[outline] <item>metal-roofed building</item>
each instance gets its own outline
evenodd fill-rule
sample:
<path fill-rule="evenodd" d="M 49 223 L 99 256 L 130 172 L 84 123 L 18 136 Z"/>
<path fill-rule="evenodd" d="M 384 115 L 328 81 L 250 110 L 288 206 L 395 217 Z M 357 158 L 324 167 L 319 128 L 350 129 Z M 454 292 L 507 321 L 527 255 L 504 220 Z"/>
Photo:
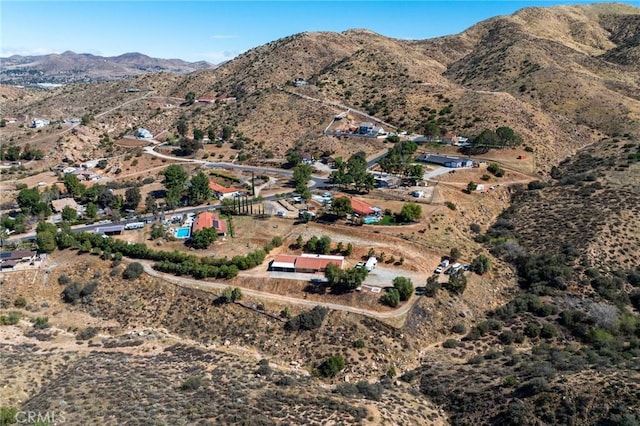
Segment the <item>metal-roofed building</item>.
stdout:
<path fill-rule="evenodd" d="M 417 157 L 417 161 L 421 161 L 436 164 L 446 167 L 453 168 L 473 167 L 473 162 L 471 159 L 467 159 L 453 156 L 442 155 L 432 154 L 427 153 Z"/>

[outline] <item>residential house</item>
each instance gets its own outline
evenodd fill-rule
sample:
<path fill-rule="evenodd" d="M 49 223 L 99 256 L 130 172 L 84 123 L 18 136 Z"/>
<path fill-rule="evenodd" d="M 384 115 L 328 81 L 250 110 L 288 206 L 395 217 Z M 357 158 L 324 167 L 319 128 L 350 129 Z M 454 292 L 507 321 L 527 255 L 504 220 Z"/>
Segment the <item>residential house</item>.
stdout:
<path fill-rule="evenodd" d="M 191 230 L 191 236 L 196 231 L 201 231 L 207 228 L 214 228 L 220 236 L 225 236 L 227 233 L 227 221 L 219 218 L 218 212 L 212 212 L 206 211 L 201 213 L 197 216 L 193 222 Z"/>
<path fill-rule="evenodd" d="M 447 133 L 446 133 L 442 139 L 442 143 L 453 145 L 457 145 L 459 140 L 458 141 L 458 137 L 453 133 L 449 133 L 451 132 Z"/>
<path fill-rule="evenodd" d="M 52 200 L 51 203 L 53 211 L 60 214 L 65 207 L 70 207 L 74 209 L 77 213 L 81 213 L 84 211 L 84 207 L 80 205 L 72 198 L 62 198 L 64 199 Z"/>
<path fill-rule="evenodd" d="M 306 254 L 306 253 L 299 256 L 295 255 L 278 255 L 269 263 L 269 270 L 274 271 L 305 273 L 310 273 L 323 272 L 329 264 L 333 264 L 342 269 L 344 262 L 344 256 L 321 255 L 315 254 Z"/>
<path fill-rule="evenodd" d="M 213 193 L 215 197 L 221 200 L 223 199 L 236 197 L 240 195 L 238 190 L 232 188 L 228 188 L 218 184 L 214 182 L 209 182 L 209 187 Z"/>
<path fill-rule="evenodd" d="M 153 137 L 152 133 L 146 129 L 144 128 L 138 128 L 135 135 L 136 138 L 147 139 L 152 139 Z"/>
<path fill-rule="evenodd" d="M 5 269 L 12 268 L 19 263 L 26 263 L 35 261 L 37 255 L 36 251 L 13 251 L 9 252 L 0 252 L 0 269 Z"/>
<path fill-rule="evenodd" d="M 50 124 L 49 120 L 41 119 L 34 119 L 31 124 L 31 128 L 39 128 L 44 127 Z"/>

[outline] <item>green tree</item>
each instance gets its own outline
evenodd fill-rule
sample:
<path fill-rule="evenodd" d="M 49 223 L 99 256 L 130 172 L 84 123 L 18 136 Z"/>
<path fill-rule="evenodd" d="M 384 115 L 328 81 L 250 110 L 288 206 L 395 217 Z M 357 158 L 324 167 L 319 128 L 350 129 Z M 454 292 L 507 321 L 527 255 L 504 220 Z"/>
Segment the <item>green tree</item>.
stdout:
<path fill-rule="evenodd" d="M 481 275 L 491 270 L 491 263 L 489 258 L 485 254 L 481 254 L 474 258 L 471 264 L 471 269 L 478 274 Z"/>
<path fill-rule="evenodd" d="M 185 98 L 185 102 L 189 105 L 190 105 L 194 103 L 196 99 L 196 95 L 194 92 L 190 91 L 186 93 Z"/>
<path fill-rule="evenodd" d="M 36 243 L 39 251 L 46 253 L 52 253 L 56 249 L 56 245 L 55 234 L 50 231 L 42 231 L 36 233 Z"/>
<path fill-rule="evenodd" d="M 188 175 L 184 168 L 178 165 L 169 165 L 164 171 L 164 179 L 163 184 L 167 190 L 177 190 L 181 193 L 184 189 L 187 181 Z"/>
<path fill-rule="evenodd" d="M 420 219 L 422 215 L 422 210 L 420 205 L 416 203 L 409 202 L 409 203 L 404 204 L 399 215 L 400 222 L 412 222 L 416 221 Z"/>
<path fill-rule="evenodd" d="M 318 368 L 319 374 L 324 377 L 333 377 L 345 368 L 345 358 L 341 355 L 334 355 L 325 360 Z"/>
<path fill-rule="evenodd" d="M 200 249 L 205 249 L 209 247 L 218 238 L 217 231 L 213 228 L 205 228 L 202 230 L 198 230 L 194 232 L 191 236 L 191 241 L 190 243 L 193 248 Z"/>
<path fill-rule="evenodd" d="M 405 174 L 407 178 L 415 180 L 419 180 L 423 179 L 424 175 L 424 169 L 422 165 L 416 164 L 410 164 L 412 165 L 408 165 L 405 169 Z"/>
<path fill-rule="evenodd" d="M 145 211 L 153 214 L 157 214 L 158 210 L 158 205 L 157 207 L 156 199 L 150 194 L 149 193 L 145 199 Z"/>
<path fill-rule="evenodd" d="M 81 118 L 81 125 L 85 126 L 89 124 L 93 119 L 94 117 L 90 114 L 84 114 Z"/>
<path fill-rule="evenodd" d="M 441 136 L 441 132 L 440 128 L 436 123 L 432 122 L 427 122 L 423 128 L 423 135 L 430 139 L 434 139 L 439 137 Z"/>
<path fill-rule="evenodd" d="M 440 289 L 441 287 L 437 275 L 432 275 L 427 279 L 425 287 L 425 295 L 431 297 L 435 297 Z"/>
<path fill-rule="evenodd" d="M 127 210 L 136 210 L 141 200 L 141 195 L 139 187 L 135 186 L 134 187 L 128 188 L 125 193 L 124 208 Z"/>
<path fill-rule="evenodd" d="M 496 129 L 496 135 L 499 141 L 502 146 L 515 146 L 521 143 L 521 139 L 514 131 L 514 130 L 509 127 L 504 126 Z"/>
<path fill-rule="evenodd" d="M 204 134 L 205 134 L 203 130 L 196 128 L 194 128 L 193 133 L 194 139 L 197 141 L 202 141 L 204 138 Z"/>
<path fill-rule="evenodd" d="M 302 163 L 302 157 L 301 153 L 297 150 L 293 149 L 289 149 L 286 153 L 287 166 L 291 168 L 295 167 Z"/>
<path fill-rule="evenodd" d="M 190 205 L 198 205 L 203 203 L 211 197 L 211 191 L 209 185 L 209 179 L 202 171 L 192 177 L 189 185 L 187 193 L 188 201 Z"/>
<path fill-rule="evenodd" d="M 331 249 L 331 239 L 329 236 L 323 235 L 318 241 L 316 248 L 318 254 L 329 254 Z"/>
<path fill-rule="evenodd" d="M 224 141 L 228 141 L 232 137 L 233 131 L 233 127 L 226 125 L 222 127 L 222 138 Z"/>
<path fill-rule="evenodd" d="M 349 242 L 345 251 L 345 256 L 350 256 L 353 252 L 353 244 L 350 242 Z"/>
<path fill-rule="evenodd" d="M 462 270 L 460 269 L 450 275 L 446 288 L 450 293 L 458 295 L 462 295 L 466 289 L 467 285 L 467 279 Z"/>
<path fill-rule="evenodd" d="M 296 240 L 296 247 L 298 248 L 302 248 L 304 244 L 304 241 L 302 235 L 298 235 L 297 239 Z"/>
<path fill-rule="evenodd" d="M 385 294 L 381 296 L 380 301 L 384 304 L 391 307 L 397 307 L 399 303 L 400 299 L 400 295 L 397 289 L 395 288 L 389 288 Z"/>
<path fill-rule="evenodd" d="M 473 144 L 476 146 L 486 146 L 493 147 L 498 146 L 499 142 L 499 138 L 494 131 L 489 129 L 485 129 L 474 139 Z"/>
<path fill-rule="evenodd" d="M 40 194 L 37 188 L 36 187 L 29 189 L 25 188 L 19 191 L 17 198 L 17 201 L 19 206 L 25 214 L 34 214 L 37 206 L 40 201 Z"/>
<path fill-rule="evenodd" d="M 225 299 L 227 303 L 233 303 L 241 299 L 243 295 L 242 294 L 241 289 L 237 287 L 233 288 L 232 287 L 228 287 L 223 290 L 222 297 L 223 298 Z"/>
<path fill-rule="evenodd" d="M 69 206 L 65 206 L 62 211 L 61 214 L 63 220 L 71 222 L 75 221 L 77 218 L 77 214 L 76 210 Z"/>
<path fill-rule="evenodd" d="M 295 186 L 297 192 L 301 194 L 308 190 L 307 183 L 311 177 L 312 169 L 310 165 L 306 164 L 302 164 L 295 167 L 293 171 L 293 179 Z"/>
<path fill-rule="evenodd" d="M 64 185 L 67 192 L 73 197 L 77 199 L 83 196 L 86 191 L 86 186 L 80 182 L 78 177 L 76 175 L 69 173 L 64 176 Z"/>
<path fill-rule="evenodd" d="M 406 301 L 410 298 L 414 291 L 414 286 L 411 279 L 404 277 L 400 276 L 394 278 L 392 283 L 393 283 L 394 288 L 398 291 L 399 295 L 399 299 L 402 301 Z"/>
<path fill-rule="evenodd" d="M 165 232 L 163 226 L 157 224 L 153 224 L 151 229 L 150 238 L 153 240 L 160 238 L 162 238 L 165 234 Z"/>
<path fill-rule="evenodd" d="M 90 218 L 95 218 L 97 215 L 98 208 L 97 207 L 94 203 L 90 202 L 86 205 L 85 214 L 86 216 Z"/>
<path fill-rule="evenodd" d="M 365 189 L 370 186 L 371 186 L 372 182 L 367 180 L 367 169 L 366 154 L 363 152 L 358 152 L 350 157 L 347 163 L 347 172 L 349 176 L 355 187 L 356 191 L 360 191 L 361 189 Z M 373 179 L 373 184 L 376 181 Z"/>
<path fill-rule="evenodd" d="M 469 192 L 472 192 L 476 190 L 478 186 L 477 184 L 472 181 L 470 181 L 467 185 L 466 189 L 468 193 Z"/>
<path fill-rule="evenodd" d="M 461 254 L 460 250 L 456 247 L 453 247 L 450 251 L 449 258 L 451 262 L 457 262 L 459 259 L 461 255 Z"/>
<path fill-rule="evenodd" d="M 346 197 L 333 198 L 331 208 L 334 214 L 335 214 L 339 217 L 344 217 L 353 212 L 353 210 L 350 199 Z"/>
<path fill-rule="evenodd" d="M 178 121 L 176 125 L 176 129 L 178 134 L 183 138 L 184 138 L 188 130 L 188 124 L 185 117 L 181 116 Z"/>
<path fill-rule="evenodd" d="M 491 163 L 487 168 L 487 172 L 488 171 L 493 174 L 497 177 L 501 177 L 504 176 L 504 170 L 500 168 L 500 166 L 499 165 L 495 163 Z"/>

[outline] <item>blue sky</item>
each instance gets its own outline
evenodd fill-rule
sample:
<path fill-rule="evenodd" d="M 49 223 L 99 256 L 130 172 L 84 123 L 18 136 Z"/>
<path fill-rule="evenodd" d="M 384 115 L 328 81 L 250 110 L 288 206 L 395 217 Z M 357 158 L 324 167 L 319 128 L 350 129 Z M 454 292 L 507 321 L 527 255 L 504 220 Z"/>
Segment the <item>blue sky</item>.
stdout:
<path fill-rule="evenodd" d="M 113 56 L 129 52 L 138 52 L 161 58 L 178 58 L 190 61 L 205 60 L 214 63 L 225 61 L 247 50 L 288 35 L 305 31 L 342 31 L 353 28 L 365 28 L 390 37 L 409 39 L 423 39 L 458 33 L 478 22 L 494 16 L 510 14 L 523 7 L 589 3 L 594 1 L 425 1 L 152 1 L 58 1 L 2 0 L 0 4 L 0 56 L 57 53 L 69 50 L 106 56 Z M 640 0 L 627 0 L 623 2 L 640 7 Z"/>

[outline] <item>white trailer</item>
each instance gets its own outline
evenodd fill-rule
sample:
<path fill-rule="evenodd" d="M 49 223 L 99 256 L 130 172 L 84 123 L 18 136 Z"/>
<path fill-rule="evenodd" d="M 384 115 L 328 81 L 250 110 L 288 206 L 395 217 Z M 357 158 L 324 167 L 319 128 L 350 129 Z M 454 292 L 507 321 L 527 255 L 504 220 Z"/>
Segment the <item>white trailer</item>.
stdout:
<path fill-rule="evenodd" d="M 370 272 L 376 267 L 377 263 L 377 259 L 374 257 L 369 257 L 365 265 L 365 269 Z"/>
<path fill-rule="evenodd" d="M 127 230 L 141 229 L 144 228 L 145 224 L 144 222 L 133 222 L 125 224 L 124 229 Z"/>

